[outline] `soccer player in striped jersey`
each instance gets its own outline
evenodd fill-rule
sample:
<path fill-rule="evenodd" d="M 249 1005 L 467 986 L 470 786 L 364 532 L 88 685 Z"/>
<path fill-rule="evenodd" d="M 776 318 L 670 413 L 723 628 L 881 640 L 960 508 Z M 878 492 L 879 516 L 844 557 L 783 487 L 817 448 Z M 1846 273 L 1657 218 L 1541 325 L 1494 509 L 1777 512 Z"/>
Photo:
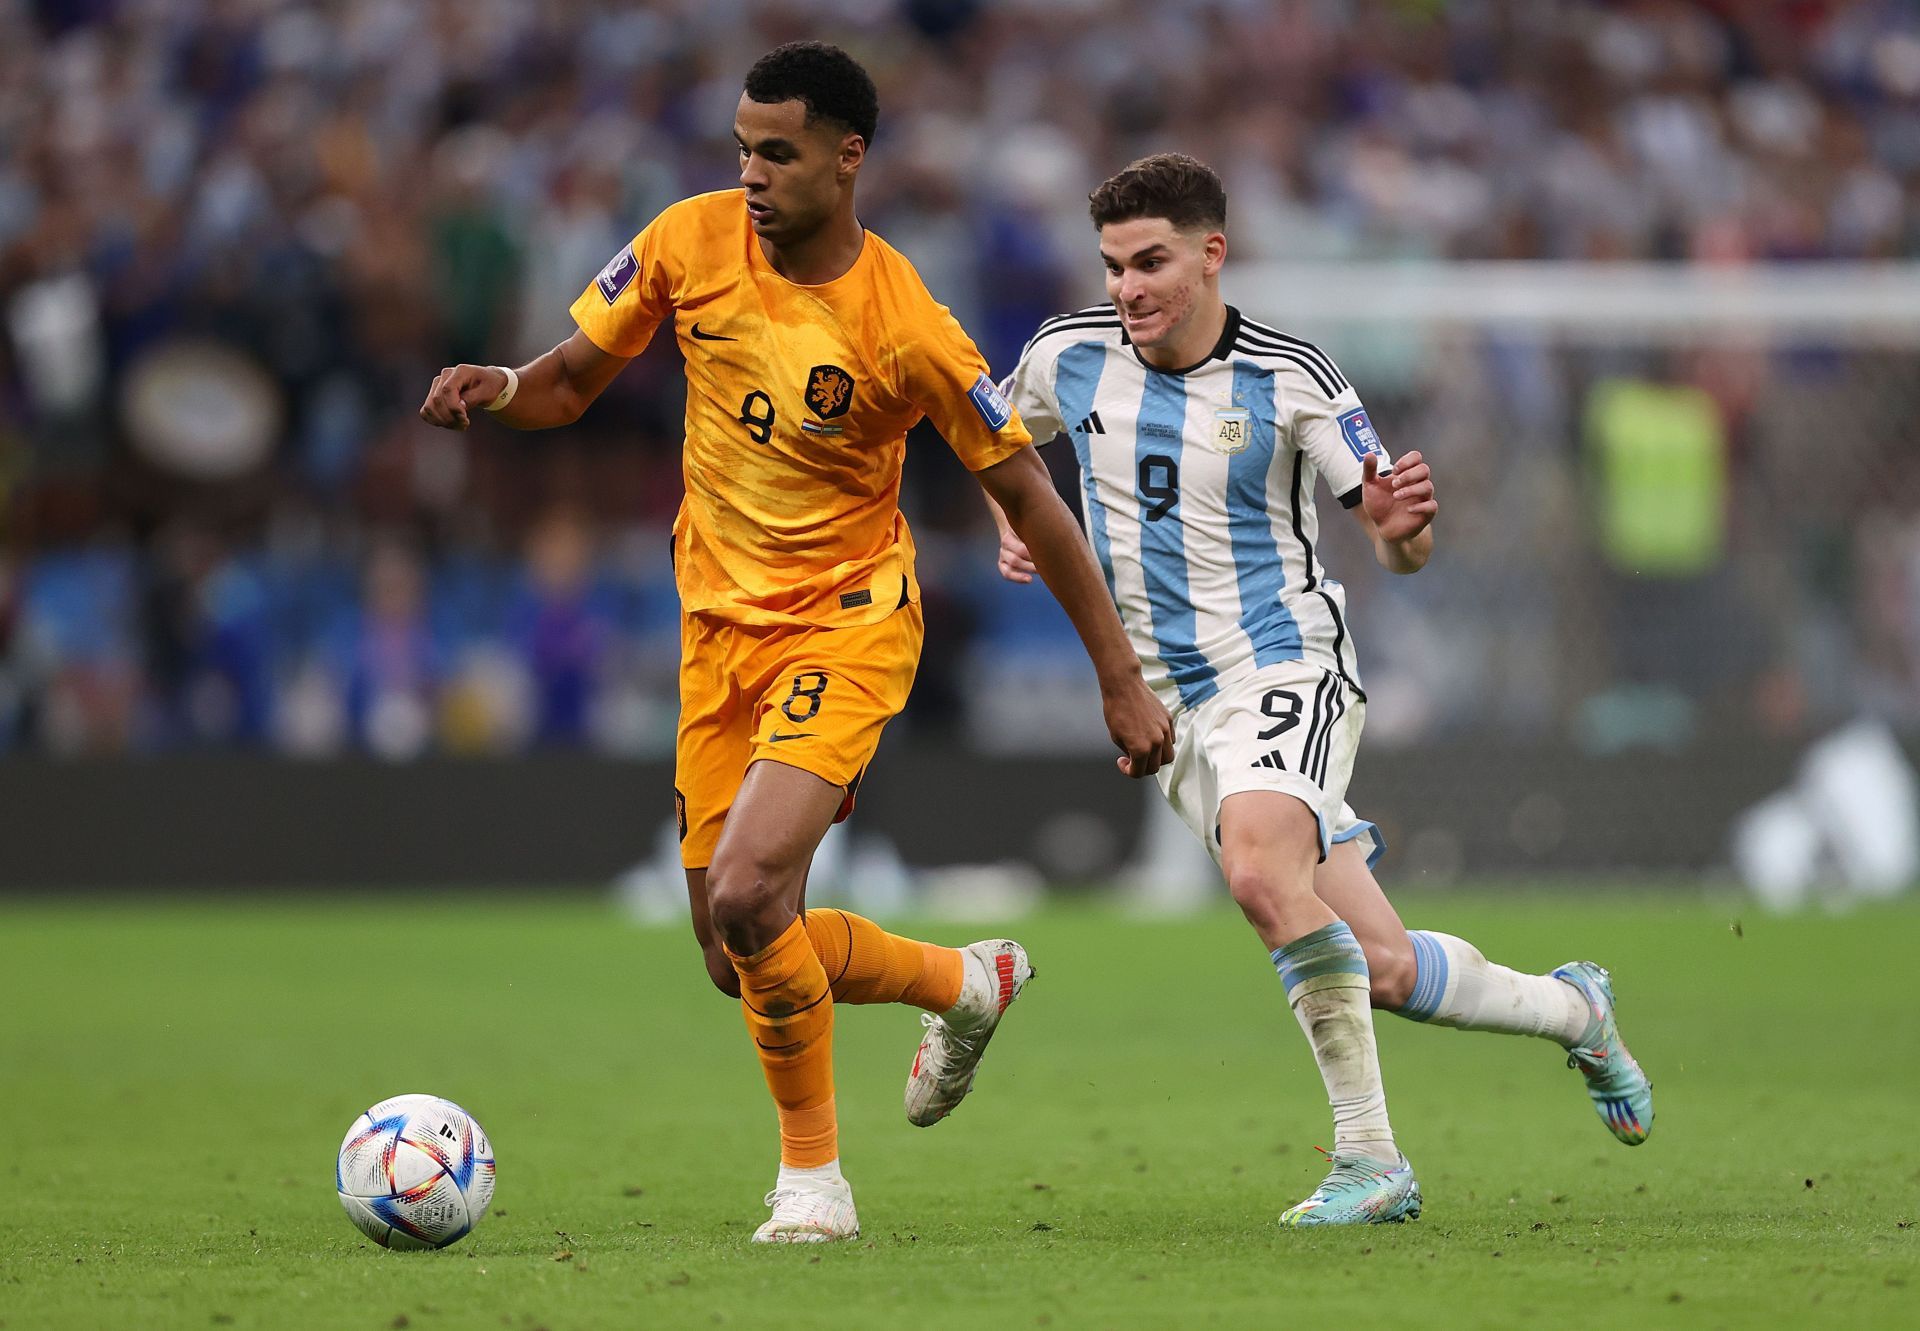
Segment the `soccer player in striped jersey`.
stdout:
<path fill-rule="evenodd" d="M 1280 1216 L 1286 1226 L 1416 1219 L 1421 1191 L 1390 1127 L 1369 1007 L 1440 1025 L 1549 1037 L 1568 1049 L 1608 1130 L 1627 1145 L 1644 1141 L 1653 1119 L 1649 1082 L 1619 1039 L 1608 972 L 1588 961 L 1529 976 L 1492 963 L 1464 939 L 1406 928 L 1370 873 L 1384 848 L 1377 830 L 1344 802 L 1366 705 L 1340 587 L 1319 565 L 1315 485 L 1320 478 L 1368 534 L 1379 562 L 1393 573 L 1416 573 L 1430 558 L 1437 505 L 1430 468 L 1416 451 L 1392 462 L 1354 390 L 1325 352 L 1225 305 L 1217 281 L 1227 251 L 1224 189 L 1215 173 L 1193 158 L 1167 153 L 1132 163 L 1089 197 L 1111 301 L 1042 324 L 1003 388 L 1039 442 L 1064 432 L 1077 451 L 1088 536 L 1148 680 L 1175 716 L 1175 760 L 1157 773 L 1163 793 L 1221 866 L 1232 894 L 1270 954 L 1326 1083 L 1336 1127 L 1330 1174 L 1311 1195 Z M 999 514 L 1002 575 L 1027 582 L 1034 572 L 1026 547 Z"/>

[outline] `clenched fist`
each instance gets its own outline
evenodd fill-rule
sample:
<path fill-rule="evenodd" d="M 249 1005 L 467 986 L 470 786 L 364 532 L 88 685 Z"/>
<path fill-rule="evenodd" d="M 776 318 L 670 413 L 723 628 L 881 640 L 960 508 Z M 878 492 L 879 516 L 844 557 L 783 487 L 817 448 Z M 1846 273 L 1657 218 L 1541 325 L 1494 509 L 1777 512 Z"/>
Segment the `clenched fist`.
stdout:
<path fill-rule="evenodd" d="M 470 425 L 469 408 L 486 406 L 504 391 L 509 380 L 499 367 L 464 364 L 441 370 L 435 378 L 419 412 L 421 419 L 434 426 L 465 431 Z"/>

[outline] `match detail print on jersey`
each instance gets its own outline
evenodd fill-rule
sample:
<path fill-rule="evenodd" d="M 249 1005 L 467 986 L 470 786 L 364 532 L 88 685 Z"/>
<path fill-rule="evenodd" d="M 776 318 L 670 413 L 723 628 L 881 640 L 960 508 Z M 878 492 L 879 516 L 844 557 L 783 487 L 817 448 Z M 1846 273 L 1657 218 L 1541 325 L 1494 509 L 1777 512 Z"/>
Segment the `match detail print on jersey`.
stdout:
<path fill-rule="evenodd" d="M 968 391 L 968 396 L 988 428 L 997 431 L 1004 428 L 1012 417 L 1012 408 L 988 375 L 983 372 L 975 381 Z"/>
<path fill-rule="evenodd" d="M 1385 461 L 1385 450 L 1364 409 L 1357 407 L 1340 415 L 1338 421 L 1347 444 L 1357 458 L 1363 461 L 1368 454 L 1373 454 Z"/>

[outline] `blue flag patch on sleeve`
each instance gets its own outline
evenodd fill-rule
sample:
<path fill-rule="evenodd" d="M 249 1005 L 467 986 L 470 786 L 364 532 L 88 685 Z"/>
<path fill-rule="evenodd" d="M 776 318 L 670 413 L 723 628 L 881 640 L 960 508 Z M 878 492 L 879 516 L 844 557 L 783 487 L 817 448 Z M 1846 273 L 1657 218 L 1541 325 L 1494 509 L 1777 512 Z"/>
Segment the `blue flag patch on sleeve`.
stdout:
<path fill-rule="evenodd" d="M 1363 461 L 1370 452 L 1385 461 L 1385 449 L 1364 408 L 1357 407 L 1340 415 L 1337 419 L 1345 441 L 1357 460 Z"/>
<path fill-rule="evenodd" d="M 990 430 L 997 432 L 1006 426 L 1012 417 L 1012 407 L 995 383 L 983 372 L 968 391 L 969 398 Z"/>
<path fill-rule="evenodd" d="M 631 282 L 637 271 L 637 264 L 631 244 L 624 248 L 605 266 L 596 279 L 596 283 L 607 304 L 612 305 Z"/>

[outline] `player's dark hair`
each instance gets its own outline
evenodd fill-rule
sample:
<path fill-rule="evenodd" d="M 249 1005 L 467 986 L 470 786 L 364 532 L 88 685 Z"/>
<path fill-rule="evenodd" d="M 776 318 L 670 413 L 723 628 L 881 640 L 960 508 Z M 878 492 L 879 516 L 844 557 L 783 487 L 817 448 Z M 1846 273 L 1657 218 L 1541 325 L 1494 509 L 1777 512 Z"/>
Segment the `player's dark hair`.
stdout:
<path fill-rule="evenodd" d="M 1205 164 L 1185 154 L 1161 153 L 1138 159 L 1105 181 L 1089 197 L 1090 213 L 1096 227 L 1143 217 L 1167 219 L 1177 230 L 1224 230 L 1226 219 L 1226 194 L 1219 176 Z"/>
<path fill-rule="evenodd" d="M 768 105 L 797 99 L 805 104 L 809 126 L 817 118 L 828 119 L 858 135 L 871 147 L 877 125 L 878 101 L 876 86 L 864 68 L 841 48 L 821 42 L 807 41 L 784 44 L 765 54 L 749 69 L 743 90 L 752 101 Z"/>

